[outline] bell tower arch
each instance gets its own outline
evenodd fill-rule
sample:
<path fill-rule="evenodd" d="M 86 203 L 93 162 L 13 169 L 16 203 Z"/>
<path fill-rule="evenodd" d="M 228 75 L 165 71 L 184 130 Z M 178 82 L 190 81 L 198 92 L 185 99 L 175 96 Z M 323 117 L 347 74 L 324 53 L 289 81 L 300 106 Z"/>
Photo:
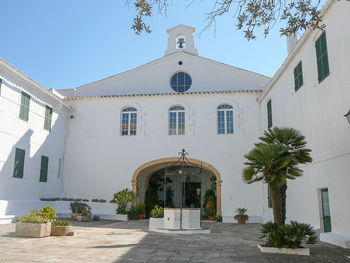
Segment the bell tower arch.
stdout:
<path fill-rule="evenodd" d="M 179 25 L 174 27 L 167 30 L 168 35 L 169 33 L 167 50 L 165 51 L 165 55 L 168 55 L 179 51 L 183 51 L 196 55 L 198 55 L 198 51 L 196 47 L 195 48 L 195 43 L 193 34 L 196 30 L 195 28 L 183 25 Z"/>

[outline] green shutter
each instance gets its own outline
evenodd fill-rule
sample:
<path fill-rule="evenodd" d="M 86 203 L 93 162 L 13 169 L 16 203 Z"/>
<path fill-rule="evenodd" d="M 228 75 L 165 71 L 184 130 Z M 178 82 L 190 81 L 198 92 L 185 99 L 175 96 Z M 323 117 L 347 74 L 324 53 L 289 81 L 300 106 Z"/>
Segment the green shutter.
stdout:
<path fill-rule="evenodd" d="M 295 87 L 295 91 L 297 91 L 303 84 L 303 80 L 302 65 L 302 61 L 300 61 L 296 67 L 294 69 L 294 73 Z"/>
<path fill-rule="evenodd" d="M 44 129 L 48 131 L 51 131 L 52 114 L 52 108 L 46 105 L 45 110 L 45 116 L 44 125 Z"/>
<path fill-rule="evenodd" d="M 19 117 L 21 120 L 28 121 L 29 115 L 30 99 L 30 95 L 22 91 L 21 95 L 21 99 L 20 112 Z"/>
<path fill-rule="evenodd" d="M 328 56 L 327 47 L 326 34 L 327 33 L 323 32 L 320 37 L 316 40 L 315 45 L 317 62 L 318 78 L 319 83 L 323 81 L 329 74 L 329 67 Z"/>
<path fill-rule="evenodd" d="M 48 168 L 48 166 L 49 158 L 45 156 L 41 156 L 41 161 L 40 178 L 40 182 L 47 182 Z"/>
<path fill-rule="evenodd" d="M 25 150 L 18 148 L 16 148 L 15 155 L 14 169 L 13 176 L 15 178 L 23 178 L 24 167 L 25 155 Z"/>
<path fill-rule="evenodd" d="M 268 208 L 272 208 L 272 201 L 270 192 L 269 185 L 268 185 L 267 189 L 268 187 Z"/>
<path fill-rule="evenodd" d="M 271 128 L 273 124 L 272 123 L 272 104 L 271 99 L 270 99 L 267 104 L 267 110 L 268 124 L 268 128 Z"/>

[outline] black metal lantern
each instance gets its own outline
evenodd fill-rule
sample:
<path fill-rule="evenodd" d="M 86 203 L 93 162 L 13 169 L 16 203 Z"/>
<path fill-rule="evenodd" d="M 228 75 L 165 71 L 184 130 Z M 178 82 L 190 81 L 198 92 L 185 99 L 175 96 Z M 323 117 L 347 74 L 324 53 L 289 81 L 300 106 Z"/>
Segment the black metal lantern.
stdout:
<path fill-rule="evenodd" d="M 346 117 L 350 125 L 350 109 L 344 116 Z"/>

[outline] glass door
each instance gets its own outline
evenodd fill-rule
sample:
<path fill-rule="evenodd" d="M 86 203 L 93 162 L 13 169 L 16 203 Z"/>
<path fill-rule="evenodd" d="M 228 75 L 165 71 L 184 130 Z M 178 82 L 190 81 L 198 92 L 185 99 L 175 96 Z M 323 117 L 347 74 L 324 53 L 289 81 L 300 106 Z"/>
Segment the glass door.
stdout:
<path fill-rule="evenodd" d="M 329 201 L 328 190 L 327 188 L 325 189 L 321 189 L 322 210 L 323 224 L 324 233 L 325 232 L 331 232 L 331 218 L 330 214 Z"/>

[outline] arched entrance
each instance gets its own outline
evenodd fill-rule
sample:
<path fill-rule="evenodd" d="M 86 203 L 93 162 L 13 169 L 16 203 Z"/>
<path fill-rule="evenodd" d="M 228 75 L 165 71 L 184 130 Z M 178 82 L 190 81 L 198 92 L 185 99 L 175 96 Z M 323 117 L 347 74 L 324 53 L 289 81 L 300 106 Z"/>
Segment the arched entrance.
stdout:
<path fill-rule="evenodd" d="M 177 157 L 167 157 L 169 158 L 164 158 L 151 161 L 144 164 L 137 168 L 134 173 L 131 181 L 132 185 L 132 189 L 136 197 L 137 196 L 143 196 L 145 193 L 145 187 L 137 187 L 141 185 L 145 186 L 147 177 L 156 171 L 169 166 L 178 161 L 180 159 Z M 213 174 L 216 178 L 216 185 L 217 205 L 216 203 L 217 211 L 217 215 L 221 215 L 221 188 L 222 182 L 221 177 L 218 171 L 213 166 L 208 163 L 195 159 L 191 158 L 187 158 L 189 164 L 195 165 L 204 169 L 208 171 Z M 134 200 L 134 205 L 136 206 L 138 200 Z"/>

